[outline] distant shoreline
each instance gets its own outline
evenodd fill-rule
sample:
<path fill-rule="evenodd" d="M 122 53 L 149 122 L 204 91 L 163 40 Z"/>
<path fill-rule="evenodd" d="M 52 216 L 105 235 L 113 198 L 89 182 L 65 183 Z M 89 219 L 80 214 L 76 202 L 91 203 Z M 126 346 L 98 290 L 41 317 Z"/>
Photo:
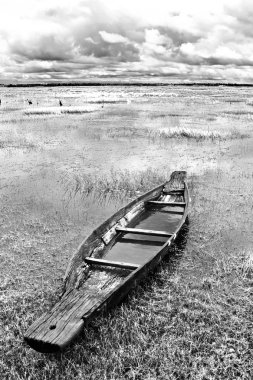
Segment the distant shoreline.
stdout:
<path fill-rule="evenodd" d="M 129 83 L 119 82 L 111 83 L 113 82 L 70 82 L 66 83 L 62 82 L 60 83 L 34 83 L 4 84 L 0 84 L 0 87 L 8 87 L 6 88 L 15 87 L 13 88 L 22 87 L 70 87 L 83 86 L 85 87 L 94 86 L 92 87 L 99 86 L 103 87 L 108 86 L 118 86 L 135 87 L 133 86 L 142 87 L 156 87 L 160 86 L 164 87 L 173 86 L 186 86 L 188 87 L 193 86 L 216 87 L 222 86 L 225 87 L 253 87 L 253 82 L 252 84 L 248 83 L 224 83 L 220 82 L 214 83 L 204 82 L 176 83 L 158 83 L 138 82 L 134 83 L 134 82 Z"/>

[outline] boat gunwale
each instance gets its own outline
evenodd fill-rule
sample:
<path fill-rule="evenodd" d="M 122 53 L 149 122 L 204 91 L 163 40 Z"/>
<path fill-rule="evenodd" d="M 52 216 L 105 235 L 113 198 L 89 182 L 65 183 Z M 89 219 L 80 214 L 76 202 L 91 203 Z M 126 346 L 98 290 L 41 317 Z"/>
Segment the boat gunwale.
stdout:
<path fill-rule="evenodd" d="M 103 235 L 109 231 L 112 227 L 118 223 L 120 219 L 124 218 L 126 214 L 132 210 L 138 203 L 144 202 L 150 198 L 152 194 L 157 192 L 158 193 L 151 198 L 158 197 L 169 180 L 157 186 L 145 193 L 136 198 L 121 208 L 107 219 L 95 228 L 79 245 L 77 249 L 73 255 L 69 263 L 65 272 L 64 278 L 64 282 L 62 295 L 68 291 L 69 287 L 69 280 L 71 282 L 71 276 L 74 271 L 72 270 L 71 266 L 76 257 L 80 254 L 79 265 L 83 262 L 86 257 L 92 257 L 94 250 L 99 247 L 99 245 L 103 244 L 108 247 L 111 242 L 105 244 L 102 238 Z M 97 244 L 93 246 L 92 251 L 90 247 L 96 240 L 98 240 Z M 84 252 L 87 248 L 88 252 Z"/>
<path fill-rule="evenodd" d="M 184 181 L 184 189 L 185 209 L 180 222 L 173 235 L 167 239 L 157 254 L 134 270 L 133 270 L 124 278 L 125 279 L 108 293 L 106 299 L 100 304 L 99 309 L 95 307 L 89 310 L 88 314 L 82 317 L 83 320 L 87 320 L 90 315 L 94 316 L 94 313 L 100 313 L 103 309 L 107 307 L 111 308 L 112 306 L 109 302 L 113 303 L 113 298 L 116 298 L 117 300 L 116 304 L 122 300 L 129 290 L 135 286 L 139 277 L 142 277 L 142 272 L 149 271 L 159 263 L 166 255 L 168 249 L 171 244 L 176 238 L 179 232 L 186 221 L 189 211 L 189 206 L 190 202 L 189 191 L 188 186 L 186 181 Z M 118 293 L 125 287 L 125 291 L 121 293 L 120 297 L 118 297 Z M 127 286 L 130 281 L 131 286 L 127 287 Z M 168 182 L 166 180 L 165 184 Z"/>

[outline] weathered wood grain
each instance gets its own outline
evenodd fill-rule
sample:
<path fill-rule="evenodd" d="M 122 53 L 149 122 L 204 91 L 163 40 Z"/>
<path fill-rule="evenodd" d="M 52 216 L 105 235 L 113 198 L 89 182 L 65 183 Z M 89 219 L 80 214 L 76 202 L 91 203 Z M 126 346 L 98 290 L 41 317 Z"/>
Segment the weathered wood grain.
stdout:
<path fill-rule="evenodd" d="M 184 191 L 183 187 L 180 191 L 180 189 L 178 190 L 168 190 L 170 191 L 163 190 L 163 194 L 168 195 L 182 195 L 182 194 Z"/>
<path fill-rule="evenodd" d="M 140 266 L 136 264 L 123 262 L 111 261 L 104 259 L 98 259 L 91 257 L 87 257 L 86 259 L 85 257 L 85 262 L 89 263 L 87 264 L 92 264 L 106 266 L 112 266 L 110 267 L 129 269 L 133 270 L 138 268 Z"/>
<path fill-rule="evenodd" d="M 184 214 L 184 210 L 180 211 L 168 210 L 167 210 L 160 209 L 156 211 L 159 211 L 160 213 L 175 214 L 182 215 Z"/>
<path fill-rule="evenodd" d="M 158 201 L 147 201 L 148 204 L 160 205 L 169 206 L 185 206 L 185 202 L 174 202 Z"/>
<path fill-rule="evenodd" d="M 139 234 L 146 235 L 156 236 L 169 237 L 173 235 L 174 234 L 169 233 L 165 231 L 151 230 L 140 229 L 134 228 L 118 227 L 117 226 L 116 231 L 127 233 Z"/>
<path fill-rule="evenodd" d="M 84 325 L 83 315 L 89 316 L 89 311 L 101 305 L 116 286 L 123 281 L 126 276 L 129 275 L 129 270 L 119 268 L 97 269 L 91 272 L 91 275 L 81 289 L 74 289 L 65 294 L 59 302 L 47 313 L 46 313 L 34 323 L 26 333 L 25 339 L 30 346 L 41 352 L 50 352 L 62 350 L 67 345 L 77 336 Z"/>
<path fill-rule="evenodd" d="M 124 217 L 123 217 L 111 228 L 105 233 L 102 237 L 103 242 L 107 245 L 113 238 L 117 233 L 116 228 L 122 226 L 122 227 L 126 226 L 128 222 L 126 218 Z"/>

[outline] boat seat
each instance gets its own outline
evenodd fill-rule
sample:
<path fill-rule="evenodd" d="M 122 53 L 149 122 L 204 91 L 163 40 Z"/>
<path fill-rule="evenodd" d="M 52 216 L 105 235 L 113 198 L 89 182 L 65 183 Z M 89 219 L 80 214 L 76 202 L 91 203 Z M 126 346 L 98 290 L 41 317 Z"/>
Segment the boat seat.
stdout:
<path fill-rule="evenodd" d="M 107 266 L 115 267 L 125 269 L 129 269 L 134 270 L 138 268 L 140 266 L 137 264 L 129 263 L 113 261 L 103 259 L 99 259 L 91 257 L 87 257 L 84 259 L 87 264 L 91 264 Z"/>
<path fill-rule="evenodd" d="M 174 202 L 158 201 L 147 201 L 148 204 L 160 205 L 169 206 L 184 206 L 187 204 L 184 202 Z"/>
<path fill-rule="evenodd" d="M 169 233 L 165 231 L 151 230 L 140 229 L 132 228 L 121 227 L 117 227 L 116 230 L 117 232 L 121 232 L 130 233 L 147 235 L 158 236 L 166 237 L 170 237 L 174 234 Z"/>
<path fill-rule="evenodd" d="M 184 194 L 184 189 L 180 189 L 176 190 L 163 190 L 163 194 L 166 195 L 182 195 L 183 192 Z"/>
<path fill-rule="evenodd" d="M 181 211 L 169 210 L 157 209 L 156 211 L 160 213 L 172 214 L 183 215 L 184 213 L 184 212 L 182 209 Z"/>

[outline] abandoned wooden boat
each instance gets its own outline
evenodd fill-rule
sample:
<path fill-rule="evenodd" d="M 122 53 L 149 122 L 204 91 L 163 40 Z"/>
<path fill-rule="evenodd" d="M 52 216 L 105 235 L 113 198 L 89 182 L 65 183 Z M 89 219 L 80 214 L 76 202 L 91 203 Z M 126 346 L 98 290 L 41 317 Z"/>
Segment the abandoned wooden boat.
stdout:
<path fill-rule="evenodd" d="M 66 272 L 64 284 L 64 292 L 59 302 L 53 308 L 34 323 L 28 330 L 25 336 L 26 342 L 34 349 L 41 352 L 53 352 L 63 350 L 81 332 L 86 322 L 103 310 L 110 308 L 120 302 L 132 287 L 160 262 L 167 253 L 171 244 L 175 239 L 186 220 L 188 212 L 189 200 L 188 188 L 186 182 L 186 172 L 182 171 L 172 172 L 170 180 L 134 200 L 115 214 L 95 230 L 80 246 L 70 262 Z"/>

